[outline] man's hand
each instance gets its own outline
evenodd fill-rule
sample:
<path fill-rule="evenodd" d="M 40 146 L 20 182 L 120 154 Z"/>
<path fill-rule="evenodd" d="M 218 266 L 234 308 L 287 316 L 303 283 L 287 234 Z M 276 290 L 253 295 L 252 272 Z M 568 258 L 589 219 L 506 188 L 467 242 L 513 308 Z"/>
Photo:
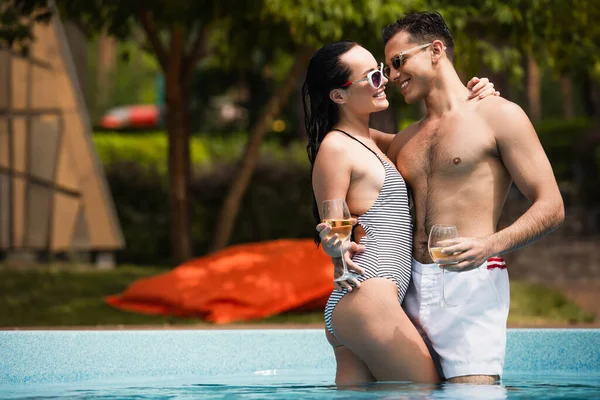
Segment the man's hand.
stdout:
<path fill-rule="evenodd" d="M 464 237 L 453 239 L 439 242 L 443 248 L 441 252 L 445 255 L 449 255 L 449 257 L 439 261 L 440 268 L 455 272 L 460 272 L 472 270 L 479 267 L 491 257 L 489 238 Z"/>
<path fill-rule="evenodd" d="M 478 97 L 482 99 L 490 95 L 499 96 L 500 92 L 496 91 L 494 88 L 494 84 L 490 82 L 488 78 L 481 78 L 473 77 L 467 84 L 467 88 L 471 90 L 468 98 L 469 100 Z"/>
<path fill-rule="evenodd" d="M 357 273 L 364 276 L 365 270 L 362 268 L 352 261 L 352 256 L 363 251 L 365 247 L 350 241 L 350 245 L 346 244 L 346 250 L 344 253 L 346 264 L 348 271 Z M 334 281 L 334 286 L 335 290 L 342 291 L 345 287 L 350 293 L 353 289 L 353 285 L 356 289 L 360 288 L 360 282 L 353 278 L 343 281 Z M 340 276 L 344 273 L 342 259 L 340 256 L 332 259 L 334 266 L 334 279 Z"/>

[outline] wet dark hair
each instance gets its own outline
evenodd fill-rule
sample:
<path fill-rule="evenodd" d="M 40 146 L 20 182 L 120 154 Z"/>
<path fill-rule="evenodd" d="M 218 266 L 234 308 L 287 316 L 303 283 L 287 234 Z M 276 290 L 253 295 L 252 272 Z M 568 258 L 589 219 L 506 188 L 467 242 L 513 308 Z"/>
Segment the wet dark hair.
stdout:
<path fill-rule="evenodd" d="M 351 72 L 350 68 L 341 62 L 340 57 L 358 44 L 352 41 L 339 41 L 324 46 L 315 52 L 310 60 L 302 90 L 302 95 L 305 118 L 305 124 L 308 135 L 307 153 L 311 166 L 311 184 L 312 182 L 312 173 L 319 147 L 326 135 L 339 121 L 339 108 L 329 97 L 331 89 L 339 88 L 350 79 Z M 317 223 L 321 222 L 317 203 L 313 192 L 313 214 Z M 319 234 L 315 233 L 315 243 L 320 244 Z"/>
<path fill-rule="evenodd" d="M 416 43 L 423 43 L 430 42 L 434 40 L 441 40 L 447 48 L 446 53 L 451 62 L 454 58 L 454 41 L 451 32 L 442 17 L 438 12 L 416 12 L 412 13 L 408 13 L 394 23 L 390 24 L 383 28 L 382 35 L 384 47 L 397 33 L 404 31 L 410 34 L 411 40 Z"/>

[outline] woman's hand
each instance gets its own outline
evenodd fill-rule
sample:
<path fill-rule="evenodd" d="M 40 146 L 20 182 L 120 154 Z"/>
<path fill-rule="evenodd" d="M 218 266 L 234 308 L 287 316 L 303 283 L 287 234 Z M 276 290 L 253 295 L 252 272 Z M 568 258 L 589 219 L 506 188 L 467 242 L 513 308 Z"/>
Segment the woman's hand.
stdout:
<path fill-rule="evenodd" d="M 474 77 L 467 83 L 467 87 L 471 92 L 468 99 L 478 98 L 482 99 L 490 95 L 500 96 L 500 92 L 496 91 L 494 88 L 494 83 L 490 82 L 488 78 L 480 78 Z"/>
<path fill-rule="evenodd" d="M 328 237 L 331 231 L 331 226 L 326 223 L 319 223 L 316 228 L 319 233 L 323 249 L 328 256 L 332 257 L 334 266 L 334 277 L 342 276 L 343 270 L 343 265 L 341 257 L 343 241 L 340 240 L 337 234 L 332 235 Z M 364 251 L 365 247 L 354 242 L 345 243 L 346 250 L 344 254 L 348 271 L 354 272 L 361 275 L 365 274 L 365 270 L 352 261 L 352 257 L 356 254 Z M 341 291 L 344 287 L 350 292 L 354 287 L 359 289 L 360 283 L 355 279 L 350 279 L 346 281 L 334 282 L 335 289 Z M 353 226 L 357 223 L 357 219 L 353 219 Z"/>

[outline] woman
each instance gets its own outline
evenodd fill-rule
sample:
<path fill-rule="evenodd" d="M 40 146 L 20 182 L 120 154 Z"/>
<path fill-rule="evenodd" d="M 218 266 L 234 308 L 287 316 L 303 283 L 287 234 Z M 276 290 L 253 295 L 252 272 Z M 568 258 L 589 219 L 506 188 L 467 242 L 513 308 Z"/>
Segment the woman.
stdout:
<path fill-rule="evenodd" d="M 402 177 L 393 164 L 380 149 L 386 148 L 391 136 L 369 129 L 369 117 L 371 113 L 385 110 L 389 105 L 385 95 L 386 78 L 383 73 L 383 66 L 378 64 L 371 53 L 353 41 L 342 41 L 323 46 L 311 58 L 303 87 L 304 108 L 309 136 L 308 154 L 312 167 L 312 184 L 315 198 L 314 211 L 317 222 L 321 221 L 319 208 L 324 200 L 340 198 L 345 199 L 352 214 L 358 216 L 358 228 L 364 235 L 360 242 L 366 249 L 352 258 L 366 271 L 357 280 L 362 290 L 352 292 L 349 286 L 332 293 L 325 309 L 326 335 L 334 350 L 337 365 L 336 382 L 340 386 L 376 381 L 410 381 L 428 383 L 440 382 L 440 378 L 425 343 L 401 307 L 411 274 L 412 226 L 406 186 Z"/>

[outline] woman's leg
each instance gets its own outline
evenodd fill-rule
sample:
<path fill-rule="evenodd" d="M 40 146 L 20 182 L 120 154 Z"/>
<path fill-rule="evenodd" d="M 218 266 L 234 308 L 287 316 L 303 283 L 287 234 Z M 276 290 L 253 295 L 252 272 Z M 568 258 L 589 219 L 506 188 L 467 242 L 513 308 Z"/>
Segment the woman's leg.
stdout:
<path fill-rule="evenodd" d="M 340 344 L 334 336 L 327 330 L 326 331 L 327 339 L 333 348 L 336 359 L 336 376 L 335 381 L 338 386 L 348 386 L 361 384 L 375 381 L 375 379 L 365 364 L 348 348 Z"/>
<path fill-rule="evenodd" d="M 424 383 L 436 383 L 441 381 L 426 345 L 398 302 L 396 285 L 393 281 L 383 278 L 372 278 L 363 282 L 360 289 L 347 294 L 337 303 L 332 316 L 332 324 L 336 339 L 362 361 L 377 381 L 410 381 Z"/>

